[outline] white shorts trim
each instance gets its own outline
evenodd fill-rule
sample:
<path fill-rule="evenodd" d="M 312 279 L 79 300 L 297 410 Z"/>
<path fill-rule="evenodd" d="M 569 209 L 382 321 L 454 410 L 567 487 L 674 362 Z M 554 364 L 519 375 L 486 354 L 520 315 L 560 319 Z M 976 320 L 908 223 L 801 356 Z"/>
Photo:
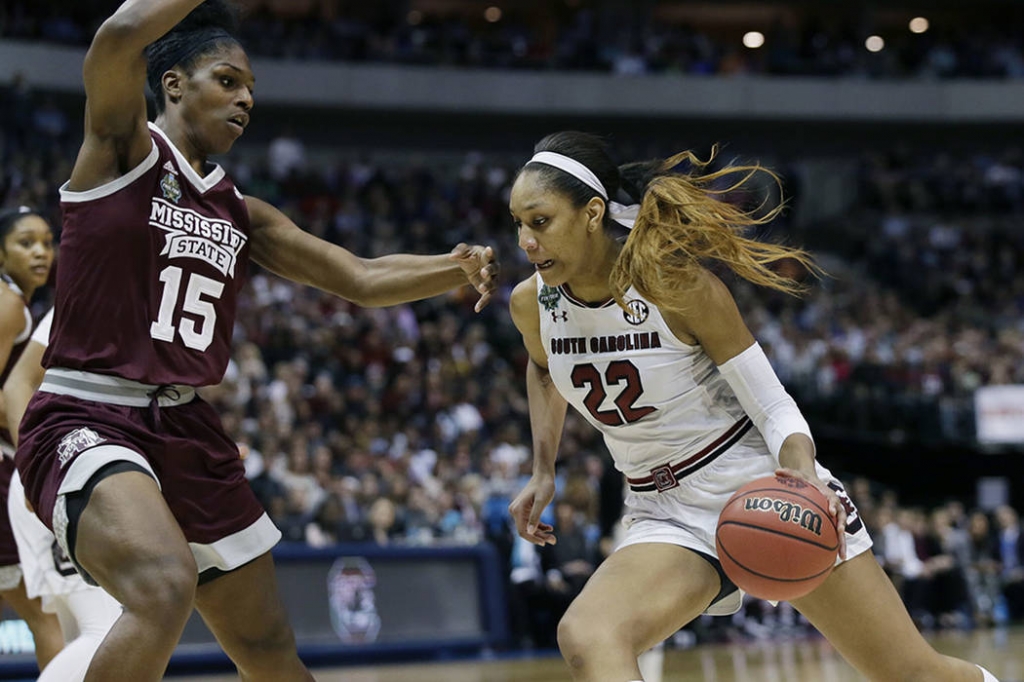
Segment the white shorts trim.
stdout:
<path fill-rule="evenodd" d="M 82 452 L 75 457 L 71 463 L 58 491 L 58 497 L 70 493 L 80 491 L 97 471 L 106 465 L 116 462 L 127 461 L 142 467 L 156 482 L 160 488 L 159 480 L 147 460 L 140 454 L 128 448 L 118 445 L 98 445 Z"/>
<path fill-rule="evenodd" d="M 282 534 L 265 512 L 260 518 L 247 528 L 208 544 L 189 543 L 200 573 L 215 568 L 224 571 L 231 571 L 255 559 L 269 551 L 280 541 Z"/>
<path fill-rule="evenodd" d="M 5 591 L 15 589 L 21 581 L 23 573 L 19 564 L 4 566 L 0 567 L 0 591 Z"/>

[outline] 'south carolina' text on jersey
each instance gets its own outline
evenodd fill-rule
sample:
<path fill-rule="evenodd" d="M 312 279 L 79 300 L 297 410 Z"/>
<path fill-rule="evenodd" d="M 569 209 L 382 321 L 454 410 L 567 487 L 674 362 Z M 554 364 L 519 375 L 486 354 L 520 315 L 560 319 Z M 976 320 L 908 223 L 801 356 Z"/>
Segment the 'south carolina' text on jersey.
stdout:
<path fill-rule="evenodd" d="M 640 350 L 662 347 L 659 332 L 636 332 L 624 334 L 586 337 L 553 337 L 550 341 L 550 351 L 552 355 L 593 353 L 593 354 Z"/>

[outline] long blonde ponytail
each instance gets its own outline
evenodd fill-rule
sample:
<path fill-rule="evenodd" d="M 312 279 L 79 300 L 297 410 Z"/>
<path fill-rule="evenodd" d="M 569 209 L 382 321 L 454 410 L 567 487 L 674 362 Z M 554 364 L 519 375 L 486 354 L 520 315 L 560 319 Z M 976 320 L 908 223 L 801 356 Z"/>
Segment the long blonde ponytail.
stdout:
<path fill-rule="evenodd" d="M 823 274 L 809 254 L 800 249 L 759 241 L 743 236 L 753 227 L 769 223 L 781 213 L 785 204 L 781 202 L 769 208 L 767 199 L 754 209 L 745 209 L 729 201 L 729 196 L 749 187 L 754 178 L 765 173 L 779 187 L 782 182 L 774 172 L 758 164 L 731 166 L 711 172 L 704 172 L 715 156 L 716 148 L 708 159 L 702 160 L 689 151 L 670 157 L 654 167 L 653 178 L 646 184 L 638 217 L 610 274 L 610 284 L 616 300 L 621 304 L 625 293 L 631 285 L 658 307 L 683 311 L 691 304 L 691 289 L 703 269 L 713 261 L 723 264 L 741 277 L 755 284 L 792 294 L 802 293 L 806 286 L 772 268 L 788 260 L 795 261 L 815 275 Z M 671 170 L 684 163 L 692 167 L 689 173 L 676 173 Z"/>

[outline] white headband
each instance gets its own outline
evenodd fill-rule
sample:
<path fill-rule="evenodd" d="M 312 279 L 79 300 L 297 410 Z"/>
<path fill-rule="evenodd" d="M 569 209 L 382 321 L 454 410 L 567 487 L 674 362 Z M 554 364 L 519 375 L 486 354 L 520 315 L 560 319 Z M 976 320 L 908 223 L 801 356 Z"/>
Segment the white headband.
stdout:
<path fill-rule="evenodd" d="M 526 164 L 536 162 L 551 166 L 568 173 L 596 191 L 606 202 L 611 219 L 628 228 L 632 229 L 639 211 L 639 204 L 624 205 L 614 201 L 609 201 L 606 189 L 597 177 L 588 167 L 572 158 L 555 152 L 543 151 L 536 153 Z"/>

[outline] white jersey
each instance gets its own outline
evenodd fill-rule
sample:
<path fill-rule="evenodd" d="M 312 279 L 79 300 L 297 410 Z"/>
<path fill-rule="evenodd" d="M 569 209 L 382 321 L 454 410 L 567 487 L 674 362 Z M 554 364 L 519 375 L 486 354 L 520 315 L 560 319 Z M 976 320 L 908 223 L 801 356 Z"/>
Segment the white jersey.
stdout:
<path fill-rule="evenodd" d="M 52 325 L 53 315 L 53 309 L 51 308 L 40 321 L 32 333 L 31 340 L 36 342 L 43 346 L 47 346 Z"/>
<path fill-rule="evenodd" d="M 10 485 L 7 510 L 17 544 L 20 564 L 23 574 L 26 592 L 29 598 L 41 597 L 44 612 L 53 612 L 52 599 L 56 596 L 64 595 L 83 590 L 92 589 L 80 577 L 71 563 L 60 550 L 53 535 L 34 514 L 28 510 L 25 504 L 24 490 L 16 471 Z"/>
<path fill-rule="evenodd" d="M 730 386 L 702 347 L 683 343 L 673 333 L 657 308 L 631 288 L 625 296 L 628 310 L 622 310 L 614 300 L 594 305 L 577 300 L 566 286 L 549 288 L 537 277 L 541 335 L 547 354 L 549 372 L 558 390 L 577 411 L 602 432 L 617 468 L 629 477 L 648 477 L 658 468 L 668 464 L 685 464 L 672 472 L 680 478 L 718 456 L 743 437 L 751 437 L 751 423 Z"/>
<path fill-rule="evenodd" d="M 60 550 L 53 535 L 34 514 L 28 510 L 25 504 L 24 489 L 16 471 L 11 482 L 8 498 L 8 513 L 17 543 L 19 557 L 27 593 L 30 598 L 40 597 L 45 611 L 53 611 L 52 601 L 54 597 L 91 589 L 78 574 L 71 563 Z M 47 346 L 53 315 L 52 308 L 32 333 L 31 341 Z"/>

